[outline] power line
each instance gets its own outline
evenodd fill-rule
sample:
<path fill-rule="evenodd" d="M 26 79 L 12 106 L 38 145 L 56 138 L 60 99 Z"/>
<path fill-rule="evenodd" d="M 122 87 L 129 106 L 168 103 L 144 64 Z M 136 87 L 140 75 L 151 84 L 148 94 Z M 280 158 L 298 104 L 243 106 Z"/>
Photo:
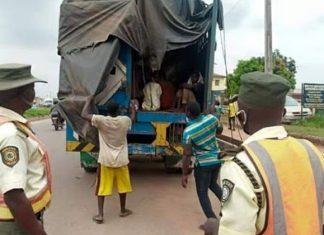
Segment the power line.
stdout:
<path fill-rule="evenodd" d="M 224 15 L 225 16 L 231 12 L 235 7 L 236 9 L 236 7 L 241 0 L 237 0 L 232 6 Z"/>

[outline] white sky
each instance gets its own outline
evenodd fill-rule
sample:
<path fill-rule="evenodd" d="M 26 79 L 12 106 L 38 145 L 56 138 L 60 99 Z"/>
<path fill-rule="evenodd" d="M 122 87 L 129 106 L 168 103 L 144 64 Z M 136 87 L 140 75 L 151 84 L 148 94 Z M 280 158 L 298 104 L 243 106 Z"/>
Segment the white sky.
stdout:
<path fill-rule="evenodd" d="M 56 52 L 58 32 L 59 8 L 62 0 L 33 0 L 25 1 L 11 0 L 1 2 L 0 13 L 0 63 L 25 63 L 32 64 L 32 73 L 36 76 L 48 81 L 48 84 L 40 84 L 36 86 L 37 95 L 43 97 L 55 97 L 58 89 L 59 65 L 60 59 Z M 273 49 L 279 49 L 283 55 L 296 59 L 297 69 L 297 89 L 304 82 L 324 83 L 324 0 L 272 0 L 273 34 Z M 229 73 L 233 71 L 239 59 L 248 59 L 253 56 L 262 56 L 264 52 L 264 0 L 223 0 L 225 21 L 227 57 Z M 215 72 L 224 74 L 224 66 L 219 37 L 219 32 L 217 32 L 218 44 L 218 49 L 216 53 L 216 68 Z M 204 0 L 209 3 L 214 0 Z"/>

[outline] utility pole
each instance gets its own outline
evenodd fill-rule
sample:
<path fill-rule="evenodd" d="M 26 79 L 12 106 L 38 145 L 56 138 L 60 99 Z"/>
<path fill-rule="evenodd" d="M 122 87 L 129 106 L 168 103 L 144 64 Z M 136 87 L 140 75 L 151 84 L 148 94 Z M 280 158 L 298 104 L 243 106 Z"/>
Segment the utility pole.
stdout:
<path fill-rule="evenodd" d="M 271 4 L 271 0 L 265 0 L 265 72 L 268 73 L 272 74 L 273 71 L 272 66 L 272 21 Z"/>

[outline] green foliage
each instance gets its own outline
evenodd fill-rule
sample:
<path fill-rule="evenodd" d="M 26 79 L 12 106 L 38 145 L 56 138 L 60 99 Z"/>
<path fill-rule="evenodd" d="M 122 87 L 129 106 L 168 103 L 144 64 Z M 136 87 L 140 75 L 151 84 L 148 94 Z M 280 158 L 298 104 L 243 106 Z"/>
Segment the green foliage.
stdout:
<path fill-rule="evenodd" d="M 324 117 L 319 115 L 316 115 L 316 116 L 309 118 L 297 121 L 291 125 L 287 125 L 285 126 L 289 133 L 292 134 L 297 134 L 301 136 L 307 135 L 312 136 L 323 137 L 324 135 Z"/>
<path fill-rule="evenodd" d="M 316 116 L 309 118 L 297 121 L 293 124 L 295 125 L 307 127 L 322 128 L 324 128 L 324 117 L 319 115 L 316 115 Z"/>
<path fill-rule="evenodd" d="M 293 125 L 289 125 L 285 126 L 289 134 L 292 135 L 298 136 L 300 138 L 304 138 L 307 136 L 319 137 L 323 138 L 324 134 L 324 129 L 316 128 L 312 127 L 308 127 Z"/>
<path fill-rule="evenodd" d="M 28 118 L 37 117 L 48 116 L 50 113 L 50 108 L 44 107 L 41 107 L 37 108 L 33 108 L 29 109 L 24 113 L 24 117 L 28 119 Z"/>
<path fill-rule="evenodd" d="M 237 67 L 232 74 L 229 75 L 228 80 L 228 86 L 227 95 L 231 95 L 239 93 L 240 79 L 241 75 L 251 72 L 258 71 L 264 71 L 264 57 L 253 57 L 248 60 L 239 60 Z M 280 75 L 288 80 L 292 89 L 294 89 L 296 84 L 295 75 L 297 73 L 295 60 L 289 57 L 283 56 L 277 48 L 273 53 L 273 73 L 279 75 Z"/>

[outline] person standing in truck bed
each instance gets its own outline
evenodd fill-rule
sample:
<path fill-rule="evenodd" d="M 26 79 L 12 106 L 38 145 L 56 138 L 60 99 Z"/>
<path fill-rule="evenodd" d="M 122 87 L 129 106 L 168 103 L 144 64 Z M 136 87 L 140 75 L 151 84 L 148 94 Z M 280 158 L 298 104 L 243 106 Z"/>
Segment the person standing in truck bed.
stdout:
<path fill-rule="evenodd" d="M 160 110 L 160 97 L 162 94 L 162 89 L 160 83 L 159 85 L 160 77 L 160 76 L 158 72 L 154 72 L 150 82 L 147 83 L 144 87 L 143 92 L 144 96 L 144 100 L 142 104 L 142 109 L 146 111 L 156 111 Z"/>
<path fill-rule="evenodd" d="M 179 88 L 176 94 L 176 109 L 182 112 L 184 112 L 186 108 L 186 105 L 191 102 L 198 102 L 200 106 L 201 110 L 203 110 L 204 92 L 204 83 L 203 78 L 199 72 L 194 72 L 190 77 L 187 82 L 187 83 L 180 84 L 180 90 Z"/>

